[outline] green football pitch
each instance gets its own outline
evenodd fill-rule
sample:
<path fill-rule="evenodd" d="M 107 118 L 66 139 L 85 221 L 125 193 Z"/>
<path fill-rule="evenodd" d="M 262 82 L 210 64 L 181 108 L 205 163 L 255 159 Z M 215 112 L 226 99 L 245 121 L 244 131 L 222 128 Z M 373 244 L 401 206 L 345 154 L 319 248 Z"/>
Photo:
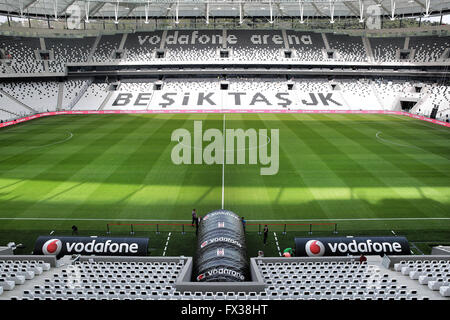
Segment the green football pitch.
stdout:
<path fill-rule="evenodd" d="M 307 236 L 312 223 L 313 235 L 333 235 L 335 225 L 339 235 L 406 235 L 414 244 L 415 253 L 426 252 L 429 244 L 450 243 L 450 129 L 403 116 L 352 114 L 192 114 L 130 115 L 66 115 L 41 118 L 0 130 L 0 246 L 12 241 L 26 244 L 28 252 L 38 234 L 71 234 L 70 227 L 76 223 L 82 235 L 105 234 L 108 222 L 112 236 L 129 234 L 130 226 L 113 224 L 134 224 L 135 235 L 150 235 L 153 254 L 162 254 L 169 231 L 172 235 L 166 255 L 191 254 L 195 243 L 195 234 L 192 227 L 186 225 L 183 236 L 181 224 L 190 223 L 192 209 L 196 208 L 201 216 L 222 206 L 246 218 L 250 250 L 259 248 L 260 236 L 257 232 L 261 224 L 269 224 L 272 244 L 265 250 L 277 255 L 279 247 L 292 245 L 294 235 Z M 230 129 L 279 129 L 279 169 L 276 175 L 260 175 L 261 164 L 174 164 L 170 155 L 177 142 L 171 142 L 172 131 L 182 127 L 193 133 L 194 121 L 202 121 L 203 128 Z M 155 233 L 156 223 L 161 234 Z"/>

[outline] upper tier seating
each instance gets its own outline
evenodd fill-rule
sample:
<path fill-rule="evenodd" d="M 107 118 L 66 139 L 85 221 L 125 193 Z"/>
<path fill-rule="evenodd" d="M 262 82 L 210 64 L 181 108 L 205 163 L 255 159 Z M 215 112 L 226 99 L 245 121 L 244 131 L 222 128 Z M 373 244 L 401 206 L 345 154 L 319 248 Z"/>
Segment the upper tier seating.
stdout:
<path fill-rule="evenodd" d="M 88 57 L 95 40 L 95 37 L 86 37 L 84 38 L 67 39 L 65 38 L 45 38 L 46 50 L 52 50 L 54 55 L 54 61 L 49 61 L 49 72 L 64 72 L 64 65 L 69 62 L 88 62 Z"/>
<path fill-rule="evenodd" d="M 42 61 L 37 61 L 35 51 L 41 49 L 39 38 L 31 37 L 22 37 L 0 36 L 0 48 L 3 52 L 4 56 L 11 63 L 9 68 L 4 67 L 1 73 L 38 73 L 44 71 L 44 66 Z"/>
<path fill-rule="evenodd" d="M 409 49 L 415 49 L 414 59 L 415 61 L 426 62 L 436 62 L 443 54 L 446 49 L 450 47 L 450 37 L 443 37 L 435 36 L 437 37 L 423 36 L 419 36 L 415 37 L 410 37 Z"/>
<path fill-rule="evenodd" d="M 163 31 L 157 31 L 155 32 L 140 32 L 132 33 L 128 34 L 124 47 L 126 50 L 126 61 L 153 61 L 155 58 L 155 50 L 160 48 L 162 37 Z"/>
<path fill-rule="evenodd" d="M 358 36 L 350 36 L 337 34 L 333 34 L 329 33 L 327 37 L 330 49 L 336 49 L 338 56 L 336 59 L 338 61 L 363 62 L 367 60 L 366 54 L 362 40 L 362 37 Z"/>
<path fill-rule="evenodd" d="M 280 60 L 282 59 L 281 51 L 284 47 L 283 39 L 280 31 L 266 30 L 263 31 L 259 30 L 228 30 L 228 35 L 237 37 L 236 38 L 240 40 L 235 44 L 229 44 L 228 47 L 232 49 L 232 59 L 239 61 L 257 61 Z"/>
<path fill-rule="evenodd" d="M 218 60 L 218 50 L 222 45 L 222 30 L 210 30 L 188 31 L 179 30 L 175 31 L 168 31 L 167 33 L 165 49 L 167 47 L 166 59 L 172 61 L 209 61 Z"/>
<path fill-rule="evenodd" d="M 123 35 L 121 33 L 116 35 L 103 35 L 100 40 L 92 57 L 92 62 L 105 62 L 114 61 L 115 59 L 113 55 L 114 50 L 118 49 Z"/>
<path fill-rule="evenodd" d="M 229 49 L 229 56 L 224 58 L 230 61 L 262 61 L 367 62 L 368 59 L 364 45 L 363 37 L 334 33 L 325 33 L 330 50 L 335 51 L 334 58 L 328 56 L 324 39 L 321 32 L 306 32 L 287 30 L 226 30 L 227 39 L 222 39 L 224 30 L 167 30 L 169 31 L 138 32 L 125 34 L 102 35 L 94 51 L 93 47 L 97 38 L 93 36 L 73 38 L 49 37 L 44 38 L 28 37 L 0 36 L 0 49 L 3 59 L 0 64 L 0 73 L 19 73 L 64 72 L 66 63 L 88 62 L 90 56 L 90 62 L 114 62 L 118 59 L 113 53 L 118 50 L 122 39 L 126 36 L 120 61 L 133 62 L 172 61 L 204 61 L 212 62 L 225 61 L 220 55 L 221 50 Z M 379 37 L 369 36 L 368 40 L 376 63 L 387 62 L 401 62 L 399 51 L 405 48 L 412 50 L 412 62 L 438 62 L 448 56 L 450 45 L 450 36 L 410 36 L 408 42 L 406 37 Z M 50 52 L 49 61 L 41 60 L 38 52 L 41 48 Z M 290 50 L 291 56 L 285 56 L 285 50 Z"/>
<path fill-rule="evenodd" d="M 369 39 L 373 53 L 374 59 L 377 62 L 397 62 L 401 60 L 397 56 L 397 51 L 404 48 L 405 37 L 394 38 L 382 37 L 381 38 L 369 37 Z"/>
<path fill-rule="evenodd" d="M 286 32 L 287 40 L 289 48 L 295 49 L 295 60 L 304 61 L 324 61 L 328 60 L 324 54 L 324 50 L 326 49 L 321 33 L 307 32 L 298 32 L 287 30 Z"/>

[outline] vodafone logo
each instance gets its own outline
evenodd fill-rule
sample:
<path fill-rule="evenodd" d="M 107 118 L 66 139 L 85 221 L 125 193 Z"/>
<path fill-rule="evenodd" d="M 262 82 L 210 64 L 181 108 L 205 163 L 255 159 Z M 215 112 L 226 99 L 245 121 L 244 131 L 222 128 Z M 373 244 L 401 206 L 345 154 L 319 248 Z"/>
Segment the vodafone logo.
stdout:
<path fill-rule="evenodd" d="M 210 244 L 216 243 L 219 242 L 225 242 L 234 245 L 239 246 L 237 247 L 242 248 L 242 244 L 235 240 L 231 238 L 227 237 L 214 237 L 216 238 L 209 239 L 200 244 L 200 248 L 203 248 Z"/>
<path fill-rule="evenodd" d="M 348 236 L 346 237 L 327 237 L 315 239 L 305 238 L 296 238 L 296 247 L 298 256 L 318 257 L 323 256 L 340 256 L 356 254 L 380 255 L 387 254 L 406 255 L 410 254 L 410 250 L 408 240 L 404 237 L 397 236 L 393 237 L 356 237 Z"/>
<path fill-rule="evenodd" d="M 63 236 L 56 238 L 45 236 L 40 236 L 36 242 L 34 252 L 37 254 L 60 256 L 71 254 L 80 254 L 111 255 L 144 255 L 147 253 L 148 239 L 144 238 L 135 238 L 131 239 L 125 238 L 84 237 L 65 237 Z"/>
<path fill-rule="evenodd" d="M 47 241 L 43 244 L 42 251 L 44 254 L 45 255 L 58 255 L 60 252 L 62 248 L 62 244 L 61 240 L 57 239 L 51 239 Z"/>
<path fill-rule="evenodd" d="M 225 268 L 215 268 L 213 269 L 208 271 L 197 276 L 197 281 L 205 280 L 210 277 L 214 275 L 226 275 L 234 277 L 243 281 L 245 280 L 245 276 L 239 272 Z"/>
<path fill-rule="evenodd" d="M 200 281 L 204 279 L 205 278 L 205 274 L 199 274 L 201 275 L 197 276 L 197 281 Z"/>
<path fill-rule="evenodd" d="M 325 252 L 325 247 L 323 243 L 318 240 L 310 240 L 306 243 L 305 248 L 306 252 L 308 256 L 323 256 Z"/>

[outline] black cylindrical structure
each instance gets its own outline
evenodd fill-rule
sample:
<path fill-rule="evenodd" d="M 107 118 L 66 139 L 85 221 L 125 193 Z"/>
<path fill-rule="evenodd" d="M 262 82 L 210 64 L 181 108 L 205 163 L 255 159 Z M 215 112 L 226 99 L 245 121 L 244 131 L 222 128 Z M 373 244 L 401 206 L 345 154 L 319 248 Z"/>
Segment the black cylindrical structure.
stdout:
<path fill-rule="evenodd" d="M 199 225 L 198 240 L 194 271 L 194 281 L 215 282 L 225 282 L 248 281 L 249 277 L 249 263 L 247 258 L 245 240 L 245 234 L 241 218 L 233 212 L 224 209 L 211 212 L 204 216 Z"/>

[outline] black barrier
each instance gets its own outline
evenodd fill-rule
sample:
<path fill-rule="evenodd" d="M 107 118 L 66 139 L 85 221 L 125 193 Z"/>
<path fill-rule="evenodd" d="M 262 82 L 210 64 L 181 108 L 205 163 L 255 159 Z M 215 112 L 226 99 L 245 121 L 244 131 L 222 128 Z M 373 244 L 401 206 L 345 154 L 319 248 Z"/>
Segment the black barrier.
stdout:
<path fill-rule="evenodd" d="M 249 277 L 249 264 L 246 253 L 245 234 L 241 218 L 233 212 L 226 210 L 218 210 L 209 213 L 203 217 L 199 226 L 197 251 L 196 256 L 193 276 L 195 281 L 216 282 L 225 282 L 246 281 Z"/>
<path fill-rule="evenodd" d="M 35 243 L 33 254 L 40 255 L 53 255 L 60 257 L 73 254 L 92 255 L 115 256 L 143 256 L 147 255 L 149 238 L 135 238 L 101 237 L 92 237 L 54 236 L 39 236 Z"/>
<path fill-rule="evenodd" d="M 367 255 L 408 255 L 411 253 L 408 241 L 405 237 L 396 236 L 398 237 L 338 237 L 316 238 L 295 238 L 296 251 L 295 256 L 307 256 L 311 257 L 318 256 L 335 256 L 358 255 L 362 254 Z"/>

